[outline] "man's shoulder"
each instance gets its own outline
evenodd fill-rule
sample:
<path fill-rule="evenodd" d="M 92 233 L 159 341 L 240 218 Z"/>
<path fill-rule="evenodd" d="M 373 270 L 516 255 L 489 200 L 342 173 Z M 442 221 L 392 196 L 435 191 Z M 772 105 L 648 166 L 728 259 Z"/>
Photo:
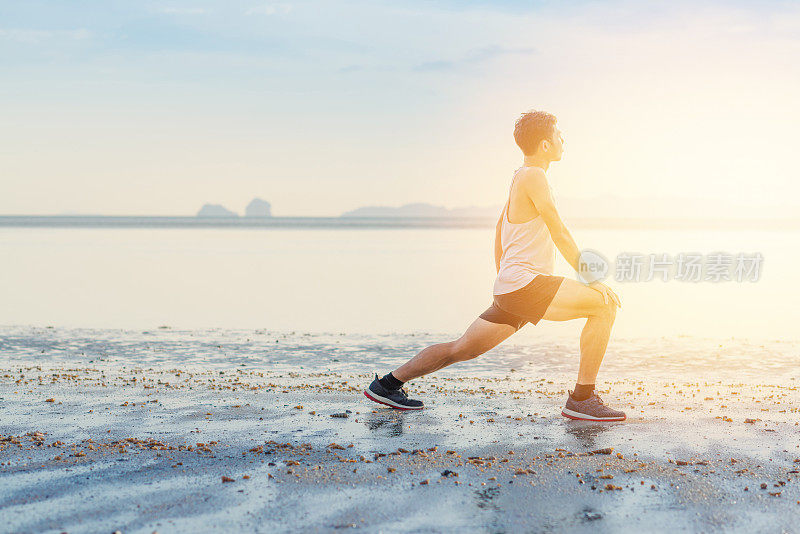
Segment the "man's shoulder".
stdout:
<path fill-rule="evenodd" d="M 520 183 L 521 183 L 528 187 L 549 187 L 549 185 L 545 171 L 538 167 L 522 167 L 519 176 Z"/>

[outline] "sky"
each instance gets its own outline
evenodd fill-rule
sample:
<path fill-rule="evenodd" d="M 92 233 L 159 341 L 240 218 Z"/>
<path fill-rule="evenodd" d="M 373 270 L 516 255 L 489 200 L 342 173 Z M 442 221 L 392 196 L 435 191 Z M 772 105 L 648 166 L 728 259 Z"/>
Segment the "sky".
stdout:
<path fill-rule="evenodd" d="M 565 157 L 548 172 L 557 199 L 607 199 L 646 199 L 670 211 L 679 197 L 730 208 L 730 214 L 766 213 L 796 205 L 800 188 L 796 163 L 800 101 L 800 2 L 692 2 L 420 1 L 142 1 L 0 2 L 0 214 L 100 213 L 118 215 L 192 215 L 205 203 L 219 203 L 239 213 L 254 196 L 271 201 L 274 216 L 334 216 L 360 206 L 426 202 L 450 207 L 503 205 L 512 175 L 523 159 L 512 137 L 514 120 L 527 109 L 543 109 L 556 114 L 565 139 Z"/>

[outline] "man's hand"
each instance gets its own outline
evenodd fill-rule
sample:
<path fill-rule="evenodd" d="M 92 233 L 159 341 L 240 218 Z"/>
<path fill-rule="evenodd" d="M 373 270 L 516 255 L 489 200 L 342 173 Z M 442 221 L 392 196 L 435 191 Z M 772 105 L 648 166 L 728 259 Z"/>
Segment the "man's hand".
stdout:
<path fill-rule="evenodd" d="M 588 287 L 594 289 L 602 294 L 604 299 L 604 304 L 608 304 L 610 299 L 619 307 L 621 308 L 621 303 L 619 298 L 608 286 L 596 281 L 589 284 L 588 283 Z"/>

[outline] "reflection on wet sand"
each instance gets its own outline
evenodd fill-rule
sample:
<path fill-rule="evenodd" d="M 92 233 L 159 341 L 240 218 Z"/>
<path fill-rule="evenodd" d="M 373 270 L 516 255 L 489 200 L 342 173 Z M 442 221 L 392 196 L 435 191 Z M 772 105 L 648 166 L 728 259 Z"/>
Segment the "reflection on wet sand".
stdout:
<path fill-rule="evenodd" d="M 377 409 L 365 416 L 364 421 L 365 426 L 371 431 L 375 432 L 380 430 L 379 435 L 384 435 L 388 437 L 395 437 L 403 434 L 403 426 L 405 413 L 388 407 L 384 409 Z"/>
<path fill-rule="evenodd" d="M 571 420 L 562 422 L 566 434 L 572 436 L 580 447 L 587 449 L 592 449 L 597 447 L 596 442 L 597 438 L 604 433 L 610 430 L 619 423 L 598 423 L 586 421 L 579 421 Z"/>

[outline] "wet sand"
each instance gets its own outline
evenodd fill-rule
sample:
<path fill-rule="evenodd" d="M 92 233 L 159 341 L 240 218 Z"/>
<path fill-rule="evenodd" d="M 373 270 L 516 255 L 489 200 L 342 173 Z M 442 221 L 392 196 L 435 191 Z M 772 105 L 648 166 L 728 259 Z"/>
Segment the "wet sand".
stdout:
<path fill-rule="evenodd" d="M 271 360 L 263 344 L 254 349 L 269 366 L 223 358 L 206 366 L 144 360 L 125 354 L 160 353 L 159 343 L 173 342 L 175 333 L 157 333 L 125 342 L 126 350 L 105 342 L 102 351 L 85 340 L 104 338 L 100 333 L 6 329 L 1 340 L 6 359 L 0 367 L 0 530 L 12 532 L 162 532 L 228 530 L 264 532 L 371 531 L 393 532 L 642 531 L 794 531 L 800 512 L 800 431 L 797 424 L 798 396 L 794 377 L 783 371 L 768 382 L 758 373 L 739 373 L 738 379 L 687 363 L 685 373 L 671 380 L 645 370 L 601 382 L 601 393 L 608 404 L 628 411 L 626 422 L 601 424 L 567 420 L 559 415 L 573 374 L 574 360 L 561 361 L 558 342 L 542 343 L 552 354 L 546 378 L 529 368 L 507 366 L 520 352 L 512 344 L 494 353 L 493 368 L 455 366 L 408 384 L 409 394 L 427 402 L 425 411 L 400 412 L 371 403 L 362 393 L 372 375 L 352 370 L 359 362 L 305 362 L 304 367 Z M 300 335 L 282 338 L 295 352 L 321 346 L 319 341 Z M 346 353 L 375 349 L 383 340 L 346 338 Z M 625 364 L 625 348 L 618 346 L 606 357 L 619 356 L 609 367 Z M 104 339 L 125 340 L 127 334 L 108 331 Z M 211 347 L 213 336 L 206 333 L 195 337 Z M 226 333 L 227 338 L 248 339 L 244 333 Z M 797 348 L 792 343 L 782 355 L 788 358 Z M 770 374 L 781 365 L 776 355 Z"/>

